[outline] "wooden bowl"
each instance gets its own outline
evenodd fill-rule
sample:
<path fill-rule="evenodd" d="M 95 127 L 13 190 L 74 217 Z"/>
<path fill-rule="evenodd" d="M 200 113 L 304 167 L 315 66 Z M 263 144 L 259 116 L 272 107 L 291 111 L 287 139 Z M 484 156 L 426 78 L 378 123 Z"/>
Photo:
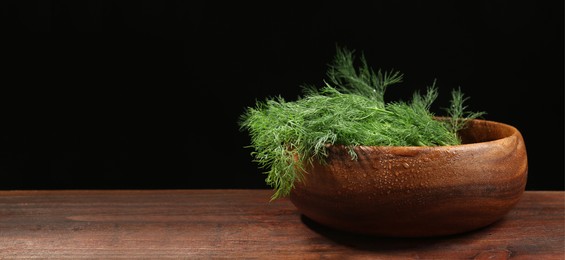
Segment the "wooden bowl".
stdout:
<path fill-rule="evenodd" d="M 402 147 L 364 146 L 354 147 L 359 159 L 353 161 L 344 146 L 329 146 L 329 156 L 326 164 L 315 163 L 307 166 L 302 181 L 297 181 L 290 195 L 290 200 L 302 214 L 314 221 L 326 226 L 344 231 L 390 237 L 423 237 L 456 234 L 484 227 L 502 218 L 519 200 L 525 189 L 528 168 L 525 144 L 520 132 L 513 126 L 497 122 L 477 119 L 469 122 L 468 127 L 460 133 L 464 144 L 453 146 L 425 147 Z"/>

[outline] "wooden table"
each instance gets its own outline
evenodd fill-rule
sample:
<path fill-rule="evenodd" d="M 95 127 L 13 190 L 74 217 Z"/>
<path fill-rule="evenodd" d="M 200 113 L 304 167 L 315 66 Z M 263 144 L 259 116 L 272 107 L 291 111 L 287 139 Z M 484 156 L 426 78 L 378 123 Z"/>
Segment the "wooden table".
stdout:
<path fill-rule="evenodd" d="M 285 199 L 269 202 L 271 190 L 118 190 L 112 191 L 90 190 L 70 190 L 66 191 L 0 191 L 0 259 L 29 258 L 50 259 L 78 258 L 101 259 L 134 259 L 138 258 L 157 259 L 171 258 L 176 259 L 318 259 L 322 258 L 343 259 L 506 259 L 565 259 L 565 208 L 565 193 L 560 191 L 527 191 L 517 206 L 501 221 L 477 231 L 453 236 L 436 238 L 398 239 L 360 236 L 339 232 L 322 226 L 300 215 L 289 201 Z"/>

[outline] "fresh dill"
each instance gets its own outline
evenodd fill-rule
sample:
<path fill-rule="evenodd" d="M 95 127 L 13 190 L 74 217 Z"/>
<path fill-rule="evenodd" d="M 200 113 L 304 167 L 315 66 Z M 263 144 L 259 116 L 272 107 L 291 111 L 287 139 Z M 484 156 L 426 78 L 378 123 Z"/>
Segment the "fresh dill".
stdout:
<path fill-rule="evenodd" d="M 360 66 L 356 69 L 354 51 L 338 47 L 333 62 L 329 66 L 325 83 L 322 87 L 303 87 L 303 96 L 294 101 L 286 101 L 281 97 L 269 98 L 264 101 L 257 101 L 255 106 L 246 108 L 239 121 L 240 128 L 249 132 L 251 143 L 248 147 L 253 149 L 251 154 L 260 167 L 267 170 L 266 183 L 275 189 L 272 199 L 288 196 L 293 188 L 295 181 L 299 181 L 304 170 L 303 165 L 314 160 L 324 160 L 327 156 L 327 145 L 341 144 L 348 147 L 352 159 L 357 159 L 353 146 L 426 146 L 457 145 L 461 142 L 457 134 L 467 121 L 481 116 L 483 112 L 466 112 L 464 103 L 467 99 L 459 89 L 452 91 L 451 105 L 446 109 L 448 115 L 447 120 L 437 120 L 430 107 L 439 94 L 435 83 L 428 87 L 425 94 L 414 93 L 411 102 L 384 102 L 384 94 L 387 87 L 402 82 L 403 75 L 397 71 L 375 71 L 370 68 L 364 56 L 360 56 Z"/>

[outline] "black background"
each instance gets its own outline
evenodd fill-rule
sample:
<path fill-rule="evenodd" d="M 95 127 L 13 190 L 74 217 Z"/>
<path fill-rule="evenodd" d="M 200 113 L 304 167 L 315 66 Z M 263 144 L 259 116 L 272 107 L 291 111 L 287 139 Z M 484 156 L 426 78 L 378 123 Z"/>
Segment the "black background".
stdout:
<path fill-rule="evenodd" d="M 469 97 L 469 110 L 488 112 L 483 118 L 513 125 L 521 131 L 526 142 L 529 162 L 528 190 L 563 190 L 564 180 L 564 90 L 563 1 L 485 1 L 378 1 L 311 4 L 288 4 L 282 1 L 260 1 L 256 3 L 192 1 L 25 1 L 1 2 L 2 42 L 0 102 L 0 189 L 163 188 L 267 188 L 262 171 L 251 160 L 248 134 L 239 131 L 238 120 L 245 108 L 264 98 L 280 95 L 289 100 L 297 98 L 302 84 L 321 84 L 327 67 L 335 52 L 336 44 L 364 52 L 369 63 L 375 68 L 400 70 L 405 76 L 404 83 L 389 89 L 385 97 L 389 100 L 408 99 L 415 90 L 423 90 L 436 79 L 440 92 L 434 111 L 440 115 L 447 104 L 451 89 L 458 87 Z"/>

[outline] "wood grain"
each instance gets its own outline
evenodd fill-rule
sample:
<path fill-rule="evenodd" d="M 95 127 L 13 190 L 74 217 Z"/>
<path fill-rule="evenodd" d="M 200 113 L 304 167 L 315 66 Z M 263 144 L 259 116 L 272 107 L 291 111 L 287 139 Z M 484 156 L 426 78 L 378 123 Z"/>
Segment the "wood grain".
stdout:
<path fill-rule="evenodd" d="M 88 190 L 64 191 L 0 191 L 0 258 L 7 259 L 262 259 L 478 259 L 565 259 L 564 209 L 565 192 L 527 191 L 516 206 L 500 221 L 480 230 L 458 235 L 428 239 L 392 239 L 354 235 L 333 230 L 320 225 L 300 215 L 294 206 L 286 199 L 269 202 L 272 190 L 126 190 L 107 191 Z"/>

